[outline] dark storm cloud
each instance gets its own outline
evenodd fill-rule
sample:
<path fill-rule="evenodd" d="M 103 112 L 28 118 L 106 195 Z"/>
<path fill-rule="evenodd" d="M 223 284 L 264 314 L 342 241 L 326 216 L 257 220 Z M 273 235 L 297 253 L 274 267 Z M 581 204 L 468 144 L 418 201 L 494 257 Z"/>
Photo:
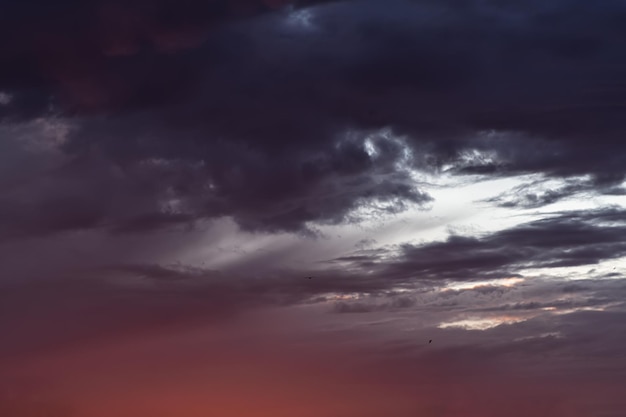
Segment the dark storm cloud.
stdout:
<path fill-rule="evenodd" d="M 169 54 L 199 46 L 207 37 L 210 30 L 230 20 L 248 17 L 273 11 L 289 6 L 306 7 L 316 1 L 265 0 L 182 0 L 135 0 L 122 2 L 114 0 L 64 0 L 53 3 L 39 0 L 29 0 L 18 2 L 3 0 L 0 4 L 0 48 L 6 63 L 0 71 L 0 89 L 16 93 L 16 105 L 11 109 L 2 109 L 12 115 L 22 115 L 45 109 L 45 105 L 54 94 L 68 105 L 76 104 L 85 109 L 117 104 L 133 95 L 145 95 L 147 100 L 163 99 L 189 87 L 195 81 L 188 62 L 173 63 L 173 59 L 160 59 L 161 53 Z M 159 75 L 153 78 L 147 70 L 152 65 L 158 65 Z M 135 56 L 134 60 L 124 59 Z"/>
<path fill-rule="evenodd" d="M 408 172 L 409 168 L 466 173 L 508 175 L 533 172 L 562 177 L 591 174 L 590 184 L 613 192 L 624 177 L 624 104 L 626 97 L 624 2 L 608 1 L 601 8 L 582 1 L 513 4 L 498 2 L 395 2 L 349 1 L 307 9 L 308 16 L 289 15 L 288 10 L 263 14 L 277 4 L 257 2 L 251 9 L 260 18 L 239 20 L 248 2 L 209 2 L 65 3 L 54 8 L 41 2 L 3 3 L 3 52 L 9 64 L 0 71 L 1 88 L 12 95 L 14 101 L 0 108 L 12 123 L 42 112 L 63 115 L 76 125 L 63 149 L 67 156 L 84 162 L 72 173 L 74 185 L 58 185 L 50 178 L 49 192 L 28 200 L 29 209 L 20 198 L 7 197 L 2 223 L 14 235 L 97 227 L 121 231 L 141 231 L 204 218 L 231 216 L 247 230 L 311 232 L 314 223 L 339 223 L 354 220 L 354 209 L 365 206 L 377 213 L 395 212 L 430 201 L 427 194 Z M 581 190 L 568 187 L 536 197 L 530 190 L 523 205 L 545 204 Z M 112 173 L 90 180 L 92 157 Z M 375 137 L 371 148 L 366 150 L 366 137 L 384 126 L 392 129 Z M 63 208 L 74 213 L 66 220 Z M 406 135 L 404 144 L 394 134 Z"/>
<path fill-rule="evenodd" d="M 174 159 L 151 158 L 139 161 L 111 163 L 111 160 L 96 153 L 75 159 L 45 176 L 27 182 L 21 186 L 7 191 L 2 198 L 0 225 L 3 236 L 28 236 L 53 232 L 101 227 L 118 232 L 138 232 L 180 223 L 192 224 L 197 219 L 232 215 L 244 229 L 271 231 L 282 230 L 297 231 L 303 229 L 306 222 L 336 223 L 359 220 L 359 214 L 350 212 L 364 206 L 372 215 L 398 212 L 411 204 L 422 204 L 431 200 L 430 196 L 416 188 L 407 171 L 397 170 L 394 165 L 402 158 L 402 146 L 394 145 L 382 150 L 375 161 L 354 143 L 347 142 L 329 152 L 306 155 L 265 155 L 226 143 L 214 147 L 200 161 L 190 160 L 193 150 L 179 150 L 186 153 Z"/>

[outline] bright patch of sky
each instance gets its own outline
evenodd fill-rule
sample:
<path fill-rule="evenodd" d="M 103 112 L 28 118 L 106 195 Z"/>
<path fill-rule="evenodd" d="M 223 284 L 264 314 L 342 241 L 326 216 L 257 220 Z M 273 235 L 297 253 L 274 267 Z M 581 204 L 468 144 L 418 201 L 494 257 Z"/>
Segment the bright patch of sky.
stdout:
<path fill-rule="evenodd" d="M 432 196 L 433 201 L 422 205 L 404 205 L 397 201 L 376 201 L 365 204 L 348 215 L 350 219 L 359 221 L 341 225 L 328 225 L 310 224 L 309 227 L 320 234 L 316 239 L 285 233 L 281 235 L 252 234 L 243 232 L 228 218 L 208 222 L 204 232 L 196 235 L 193 243 L 173 254 L 171 259 L 184 264 L 216 269 L 245 268 L 256 265 L 268 268 L 268 263 L 262 261 L 272 258 L 272 268 L 281 269 L 314 270 L 328 268 L 326 261 L 367 249 L 384 248 L 391 255 L 403 243 L 421 244 L 445 240 L 450 234 L 477 236 L 493 233 L 561 212 L 587 210 L 614 205 L 626 205 L 626 196 L 593 196 L 588 193 L 573 196 L 539 208 L 513 209 L 509 207 L 500 207 L 488 200 L 501 195 L 513 196 L 517 187 L 533 184 L 538 185 L 541 190 L 548 191 L 566 186 L 568 182 L 531 175 L 485 180 L 482 176 L 460 176 L 416 170 L 415 156 L 402 137 L 396 135 L 388 128 L 370 133 L 348 131 L 337 143 L 338 148 L 347 142 L 360 144 L 375 163 L 379 153 L 378 146 L 386 142 L 390 146 L 403 150 L 395 164 L 395 171 L 407 174 L 419 190 Z M 556 276 L 572 279 L 588 277 L 590 267 L 576 268 L 527 269 L 523 274 Z M 611 260 L 596 266 L 594 273 L 613 273 L 626 270 L 626 260 Z M 289 12 L 294 23 L 305 24 L 309 10 Z M 507 285 L 501 282 L 493 282 L 487 285 Z M 485 155 L 469 155 L 475 159 Z M 368 242 L 365 248 L 362 242 Z"/>
<path fill-rule="evenodd" d="M 512 287 L 520 283 L 524 282 L 524 278 L 505 278 L 503 279 L 497 279 L 480 281 L 464 282 L 457 282 L 448 284 L 440 290 L 442 291 L 459 290 L 466 290 L 475 289 L 488 286 L 491 287 L 497 286 L 508 287 Z"/>
<path fill-rule="evenodd" d="M 511 316 L 495 316 L 497 317 L 483 318 L 478 317 L 476 318 L 470 318 L 459 320 L 441 323 L 438 327 L 442 329 L 451 328 L 458 328 L 466 330 L 487 330 L 501 325 L 518 323 L 526 320 L 527 318 Z"/>
<path fill-rule="evenodd" d="M 199 236 L 193 247 L 187 247 L 173 256 L 181 262 L 198 266 L 202 265 L 213 268 L 224 268 L 272 253 L 280 253 L 278 268 L 299 268 L 316 269 L 325 267 L 324 261 L 352 253 L 360 249 L 360 242 L 367 241 L 370 249 L 385 247 L 392 250 L 395 245 L 406 243 L 420 244 L 444 240 L 452 233 L 473 236 L 492 233 L 531 221 L 559 211 L 582 210 L 597 208 L 612 204 L 621 197 L 609 196 L 562 201 L 543 208 L 513 210 L 509 208 L 498 207 L 483 201 L 527 181 L 528 177 L 516 177 L 485 181 L 470 182 L 466 179 L 453 185 L 439 186 L 425 189 L 435 198 L 428 210 L 412 208 L 402 213 L 381 217 L 378 212 L 375 220 L 366 220 L 361 223 L 335 226 L 323 225 L 312 225 L 322 234 L 317 239 L 288 234 L 276 235 L 251 234 L 240 231 L 230 219 L 222 219 L 211 222 L 205 237 Z M 590 267 L 524 271 L 535 275 L 544 272 L 565 277 L 576 274 L 584 279 Z M 593 267 L 599 271 L 612 272 L 614 267 L 626 272 L 626 260 L 613 260 Z M 452 182 L 453 178 L 441 178 L 441 183 Z"/>

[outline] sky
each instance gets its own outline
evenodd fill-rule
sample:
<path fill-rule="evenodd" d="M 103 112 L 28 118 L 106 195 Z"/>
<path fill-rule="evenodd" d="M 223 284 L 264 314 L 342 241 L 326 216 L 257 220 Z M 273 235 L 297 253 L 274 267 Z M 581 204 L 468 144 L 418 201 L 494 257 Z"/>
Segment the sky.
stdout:
<path fill-rule="evenodd" d="M 389 0 L 290 1 L 286 0 L 0 0 L 0 415 L 10 417 L 529 417 L 623 417 L 626 368 L 626 7 L 625 1 Z"/>

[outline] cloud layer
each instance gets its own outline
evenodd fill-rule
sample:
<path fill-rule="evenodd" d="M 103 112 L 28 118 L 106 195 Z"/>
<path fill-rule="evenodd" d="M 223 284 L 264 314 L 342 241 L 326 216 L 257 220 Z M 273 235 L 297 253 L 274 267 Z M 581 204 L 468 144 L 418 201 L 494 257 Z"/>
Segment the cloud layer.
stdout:
<path fill-rule="evenodd" d="M 73 125 L 61 150 L 70 161 L 64 172 L 73 178 L 70 183 L 53 174 L 45 186 L 54 197 L 40 191 L 31 215 L 17 205 L 2 216 L 22 230 L 30 222 L 33 233 L 81 228 L 106 227 L 123 230 L 147 229 L 208 217 L 231 216 L 249 230 L 311 230 L 312 223 L 338 223 L 352 220 L 354 209 L 372 204 L 396 211 L 429 201 L 428 193 L 410 172 L 415 171 L 491 175 L 534 173 L 579 181 L 533 199 L 531 204 L 548 203 L 583 190 L 616 193 L 624 179 L 623 112 L 626 55 L 620 46 L 626 36 L 619 22 L 625 11 L 622 2 L 612 1 L 599 9 L 585 2 L 527 3 L 522 7 L 493 2 L 411 2 L 398 0 L 387 6 L 375 1 L 352 1 L 300 9 L 305 18 L 288 9 L 217 27 L 212 22 L 234 22 L 236 2 L 184 2 L 171 14 L 169 2 L 143 4 L 152 20 L 144 25 L 127 25 L 135 31 L 145 26 L 146 33 L 129 33 L 116 48 L 126 53 L 106 54 L 108 31 L 123 35 L 120 26 L 135 15 L 135 5 L 87 4 L 71 15 L 75 24 L 52 19 L 40 28 L 40 36 L 71 52 L 71 59 L 54 52 L 55 62 L 39 62 L 46 51 L 26 47 L 32 39 L 18 34 L 36 24 L 4 25 L 21 52 L 0 78 L 13 100 L 2 108 L 6 124 L 52 113 Z M 157 34 L 170 29 L 179 42 L 164 52 Z M 85 43 L 80 49 L 55 39 L 72 30 L 72 39 Z M 54 213 L 58 206 L 75 210 L 71 222 Z M 197 27 L 206 35 L 196 42 L 184 30 Z M 26 12 L 14 7 L 7 16 L 21 16 Z M 258 3 L 258 12 L 277 5 Z M 154 46 L 137 50 L 144 40 Z M 124 206 L 124 214 L 118 213 L 117 204 Z M 102 19 L 99 27 L 91 19 Z"/>
<path fill-rule="evenodd" d="M 49 393 L 93 417 L 181 414 L 288 415 L 341 417 L 394 416 L 617 416 L 625 408 L 618 391 L 626 377 L 623 351 L 626 239 L 626 140 L 626 4 L 622 1 L 542 1 L 370 0 L 322 1 L 245 0 L 27 1 L 0 1 L 0 49 L 5 63 L 0 69 L 0 330 L 0 412 L 28 415 L 30 405 L 65 414 L 68 410 L 6 390 L 19 379 L 56 382 Z"/>

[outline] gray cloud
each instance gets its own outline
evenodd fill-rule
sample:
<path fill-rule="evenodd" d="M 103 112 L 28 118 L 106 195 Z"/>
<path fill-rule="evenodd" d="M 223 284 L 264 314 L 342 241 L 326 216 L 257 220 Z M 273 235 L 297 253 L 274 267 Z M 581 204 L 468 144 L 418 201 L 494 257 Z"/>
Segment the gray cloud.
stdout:
<path fill-rule="evenodd" d="M 258 265 L 255 270 L 215 271 L 181 266 L 162 266 L 146 264 L 112 264 L 102 267 L 67 268 L 43 279 L 27 281 L 6 281 L 3 285 L 0 320 L 12 337 L 4 346 L 5 353 L 23 351 L 29 346 L 47 347 L 115 334 L 131 333 L 137 329 L 228 319 L 250 309 L 327 302 L 334 312 L 377 314 L 423 312 L 429 320 L 452 320 L 460 314 L 496 316 L 502 314 L 549 317 L 555 312 L 585 308 L 618 308 L 623 301 L 624 289 L 623 280 L 601 278 L 569 282 L 560 279 L 526 276 L 524 280 L 509 287 L 488 284 L 470 289 L 441 289 L 450 279 L 471 281 L 484 279 L 509 277 L 516 268 L 531 266 L 585 265 L 618 256 L 624 250 L 621 226 L 608 226 L 601 221 L 620 219 L 624 213 L 614 210 L 592 213 L 562 214 L 477 238 L 452 238 L 444 242 L 404 247 L 401 257 L 374 259 L 385 252 L 372 251 L 367 255 L 346 258 L 330 264 L 327 270 L 311 272 L 279 269 Z M 35 318 L 43 323 L 41 329 L 29 331 L 28 324 Z M 66 323 L 63 329 L 45 326 L 47 321 Z M 571 257 L 577 253 L 591 253 L 589 257 Z M 589 245 L 603 250 L 588 252 Z M 341 301 L 334 294 L 350 296 Z M 347 261 L 353 261 L 348 268 L 341 267 Z M 97 311 L 108 311 L 105 317 Z"/>
<path fill-rule="evenodd" d="M 554 187 L 545 184 L 547 180 L 537 180 L 515 187 L 509 191 L 492 198 L 486 200 L 487 202 L 496 203 L 502 207 L 517 208 L 536 208 L 558 202 L 567 198 L 579 195 L 588 195 L 602 190 L 593 181 L 575 180 L 567 180 L 563 183 Z M 604 191 L 608 193 L 615 192 L 616 188 L 608 188 Z"/>
<path fill-rule="evenodd" d="M 384 212 L 395 212 L 430 201 L 426 190 L 408 174 L 408 168 L 489 175 L 536 173 L 560 177 L 591 175 L 590 189 L 614 192 L 625 177 L 621 135 L 625 54 L 620 46 L 625 35 L 617 18 L 625 14 L 622 2 L 610 1 L 601 9 L 584 2 L 525 3 L 524 8 L 497 2 L 412 2 L 397 0 L 391 6 L 372 1 L 345 2 L 311 8 L 311 28 L 289 24 L 286 13 L 272 13 L 245 22 L 213 28 L 204 42 L 182 47 L 168 54 L 149 50 L 121 56 L 101 56 L 96 67 L 88 65 L 62 79 L 92 81 L 71 88 L 60 80 L 51 91 L 71 91 L 81 97 L 62 101 L 54 109 L 77 124 L 63 151 L 87 165 L 71 172 L 81 183 L 46 199 L 35 201 L 28 211 L 14 197 L 2 217 L 15 228 L 30 227 L 31 232 L 101 227 L 124 231 L 139 231 L 225 215 L 234 217 L 245 229 L 268 231 L 311 231 L 311 224 L 349 222 L 355 209 L 373 204 Z M 229 11 L 205 10 L 190 1 L 171 22 L 178 30 Z M 541 194 L 529 189 L 524 200 L 513 205 L 538 205 L 555 201 L 580 189 L 575 185 Z M 373 138 L 376 156 L 366 149 L 366 135 L 381 128 L 390 128 L 392 134 L 405 135 L 406 146 L 395 140 Z M 6 108 L 15 110 L 26 90 L 28 70 L 10 91 L 15 98 Z M 90 178 L 94 156 L 119 174 Z M 86 61 L 97 47 L 87 38 L 85 47 L 76 49 L 76 62 Z M 75 210 L 70 221 L 57 214 L 57 206 Z M 125 206 L 123 215 L 103 199 Z M 67 184 L 50 184 L 52 194 Z M 87 190 L 98 189 L 104 192 L 92 197 Z M 414 153 L 412 159 L 405 159 L 408 148 Z M 31 89 L 44 88 L 33 80 Z M 343 139 L 352 130 L 353 140 Z"/>
<path fill-rule="evenodd" d="M 594 211 L 562 213 L 544 218 L 481 237 L 450 236 L 446 241 L 417 245 L 407 244 L 402 247 L 402 254 L 396 262 L 390 262 L 385 269 L 386 276 L 392 277 L 409 276 L 419 279 L 454 279 L 465 280 L 510 277 L 525 268 L 550 268 L 572 266 L 593 265 L 603 260 L 614 259 L 624 256 L 626 249 L 624 238 L 624 212 L 619 207 Z"/>

